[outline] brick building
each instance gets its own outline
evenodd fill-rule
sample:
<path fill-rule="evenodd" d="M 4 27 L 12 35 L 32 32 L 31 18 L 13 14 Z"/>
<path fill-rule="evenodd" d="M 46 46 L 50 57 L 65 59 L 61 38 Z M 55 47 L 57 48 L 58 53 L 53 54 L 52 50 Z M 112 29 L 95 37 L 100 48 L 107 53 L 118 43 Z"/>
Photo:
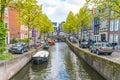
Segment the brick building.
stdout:
<path fill-rule="evenodd" d="M 110 25 L 109 38 L 109 42 L 112 43 L 117 43 L 118 47 L 120 46 L 120 33 L 119 35 L 120 31 L 120 20 L 118 19 L 111 19 L 110 21 Z"/>
<path fill-rule="evenodd" d="M 20 37 L 20 25 L 18 23 L 18 14 L 20 13 L 16 12 L 18 11 L 11 7 L 8 7 L 8 16 L 9 22 L 8 26 L 9 26 L 10 37 L 11 39 L 15 38 L 19 39 Z"/>

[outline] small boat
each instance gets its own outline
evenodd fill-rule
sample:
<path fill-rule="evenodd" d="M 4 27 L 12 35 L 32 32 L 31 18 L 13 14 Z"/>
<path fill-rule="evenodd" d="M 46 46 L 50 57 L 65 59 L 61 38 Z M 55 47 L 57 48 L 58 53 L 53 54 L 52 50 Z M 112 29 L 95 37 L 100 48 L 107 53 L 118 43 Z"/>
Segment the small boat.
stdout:
<path fill-rule="evenodd" d="M 42 63 L 43 62 L 48 62 L 48 60 L 49 52 L 47 51 L 41 51 L 37 52 L 34 56 L 33 54 L 33 58 L 32 56 L 33 63 L 38 64 Z"/>
<path fill-rule="evenodd" d="M 49 44 L 47 44 L 42 48 L 45 49 L 49 49 Z"/>
<path fill-rule="evenodd" d="M 56 42 L 52 41 L 47 42 L 52 46 L 53 45 L 55 45 L 55 43 Z"/>

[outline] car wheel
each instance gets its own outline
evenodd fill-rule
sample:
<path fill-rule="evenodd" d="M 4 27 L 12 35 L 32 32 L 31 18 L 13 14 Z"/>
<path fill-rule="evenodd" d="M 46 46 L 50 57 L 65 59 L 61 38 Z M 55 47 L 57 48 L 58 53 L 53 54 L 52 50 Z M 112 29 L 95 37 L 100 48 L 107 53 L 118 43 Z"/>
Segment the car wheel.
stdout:
<path fill-rule="evenodd" d="M 108 55 L 111 55 L 113 53 L 108 53 Z"/>
<path fill-rule="evenodd" d="M 21 53 L 24 53 L 24 50 L 22 50 Z"/>
<path fill-rule="evenodd" d="M 25 51 L 28 52 L 28 49 Z"/>
<path fill-rule="evenodd" d="M 93 52 L 90 48 L 90 52 L 92 53 Z"/>
<path fill-rule="evenodd" d="M 100 54 L 98 49 L 96 52 L 97 56 L 98 55 Z"/>

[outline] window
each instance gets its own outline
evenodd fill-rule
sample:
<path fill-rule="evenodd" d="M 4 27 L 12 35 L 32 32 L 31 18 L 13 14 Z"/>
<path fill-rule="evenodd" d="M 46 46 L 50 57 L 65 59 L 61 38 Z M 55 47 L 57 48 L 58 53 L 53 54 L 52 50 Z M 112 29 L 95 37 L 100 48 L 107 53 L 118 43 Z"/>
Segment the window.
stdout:
<path fill-rule="evenodd" d="M 113 41 L 113 34 L 110 34 L 109 41 L 111 44 Z"/>
<path fill-rule="evenodd" d="M 101 19 L 100 24 L 101 29 L 102 28 L 106 28 L 107 20 L 103 19 Z"/>
<path fill-rule="evenodd" d="M 5 25 L 6 29 L 8 26 L 8 24 L 6 22 Z"/>
<path fill-rule="evenodd" d="M 114 26 L 115 29 L 113 30 L 118 31 L 119 24 L 119 20 L 117 18 L 115 21 L 115 28 Z"/>
<path fill-rule="evenodd" d="M 113 31 L 113 20 L 111 20 L 110 23 L 110 31 Z"/>
<path fill-rule="evenodd" d="M 114 42 L 118 42 L 118 34 L 114 34 Z"/>
<path fill-rule="evenodd" d="M 94 46 L 97 46 L 97 44 L 94 44 Z"/>
<path fill-rule="evenodd" d="M 8 9 L 6 7 L 5 10 L 4 15 L 7 16 L 8 16 Z"/>
<path fill-rule="evenodd" d="M 94 34 L 99 34 L 99 27 L 100 26 L 96 25 L 94 27 Z"/>
<path fill-rule="evenodd" d="M 101 46 L 101 44 L 98 44 L 98 46 Z"/>

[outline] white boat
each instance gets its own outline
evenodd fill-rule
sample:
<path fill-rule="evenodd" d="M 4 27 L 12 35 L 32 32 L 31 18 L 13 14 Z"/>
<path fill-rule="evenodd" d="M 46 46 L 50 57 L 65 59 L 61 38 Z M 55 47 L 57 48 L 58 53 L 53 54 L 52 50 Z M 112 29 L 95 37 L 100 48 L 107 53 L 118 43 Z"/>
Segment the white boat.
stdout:
<path fill-rule="evenodd" d="M 41 51 L 37 52 L 34 56 L 33 54 L 33 58 L 32 56 L 33 63 L 38 64 L 42 63 L 43 62 L 47 62 L 48 60 L 49 52 L 47 51 Z"/>

